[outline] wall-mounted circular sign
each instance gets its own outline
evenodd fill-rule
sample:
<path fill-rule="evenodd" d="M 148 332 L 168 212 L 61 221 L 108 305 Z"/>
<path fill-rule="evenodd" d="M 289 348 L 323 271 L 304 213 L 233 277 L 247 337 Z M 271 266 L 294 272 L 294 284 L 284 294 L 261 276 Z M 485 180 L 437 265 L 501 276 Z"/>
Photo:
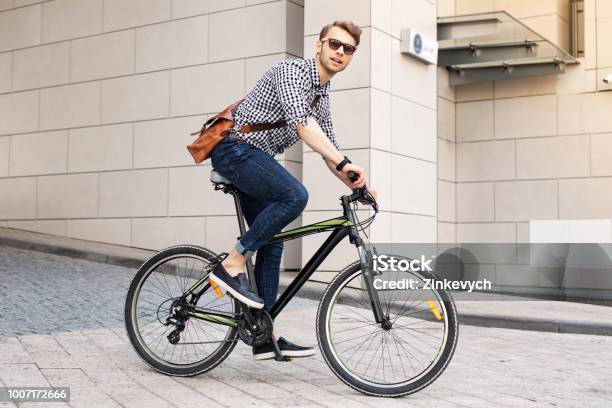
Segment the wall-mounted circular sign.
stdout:
<path fill-rule="evenodd" d="M 422 50 L 422 38 L 420 34 L 416 34 L 414 37 L 413 41 L 414 51 L 418 54 L 420 54 Z"/>

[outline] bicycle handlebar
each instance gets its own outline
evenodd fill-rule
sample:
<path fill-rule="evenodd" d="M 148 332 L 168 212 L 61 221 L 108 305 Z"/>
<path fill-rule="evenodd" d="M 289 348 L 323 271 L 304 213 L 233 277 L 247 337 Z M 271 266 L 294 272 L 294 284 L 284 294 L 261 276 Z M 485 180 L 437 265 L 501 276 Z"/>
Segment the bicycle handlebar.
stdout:
<path fill-rule="evenodd" d="M 378 212 L 378 206 L 376 201 L 373 196 L 369 193 L 365 184 L 360 188 L 353 188 L 353 194 L 356 199 L 362 201 L 359 199 L 366 198 L 367 203 L 371 204 L 375 211 Z M 359 178 L 358 174 L 353 171 L 347 171 L 347 175 L 351 181 L 355 182 Z"/>
<path fill-rule="evenodd" d="M 354 182 L 358 180 L 359 176 L 358 174 L 353 171 L 349 171 L 348 170 L 347 175 L 350 180 Z M 367 187 L 364 183 L 364 186 L 360 188 L 353 188 L 353 192 L 355 193 L 359 193 L 365 195 L 367 192 Z"/>

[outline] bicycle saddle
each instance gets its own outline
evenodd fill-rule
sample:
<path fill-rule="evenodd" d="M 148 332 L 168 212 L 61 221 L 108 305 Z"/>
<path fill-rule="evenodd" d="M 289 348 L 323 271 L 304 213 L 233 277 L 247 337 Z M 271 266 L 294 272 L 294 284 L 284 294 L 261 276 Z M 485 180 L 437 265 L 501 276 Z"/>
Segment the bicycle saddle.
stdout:
<path fill-rule="evenodd" d="M 212 169 L 210 178 L 211 182 L 215 183 L 216 184 L 221 184 L 232 185 L 232 182 L 228 179 L 223 176 L 214 169 Z"/>

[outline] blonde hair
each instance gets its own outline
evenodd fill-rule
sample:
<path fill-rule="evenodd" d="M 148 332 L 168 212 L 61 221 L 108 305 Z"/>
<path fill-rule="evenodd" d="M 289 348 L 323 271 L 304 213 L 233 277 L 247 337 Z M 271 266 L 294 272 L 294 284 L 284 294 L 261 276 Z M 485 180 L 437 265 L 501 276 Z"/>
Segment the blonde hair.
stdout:
<path fill-rule="evenodd" d="M 339 27 L 347 31 L 352 37 L 355 41 L 355 45 L 358 46 L 360 41 L 361 32 L 362 32 L 361 28 L 353 23 L 352 21 L 348 20 L 335 20 L 332 24 L 328 24 L 323 27 L 320 33 L 319 40 L 323 39 L 327 34 L 332 27 Z"/>

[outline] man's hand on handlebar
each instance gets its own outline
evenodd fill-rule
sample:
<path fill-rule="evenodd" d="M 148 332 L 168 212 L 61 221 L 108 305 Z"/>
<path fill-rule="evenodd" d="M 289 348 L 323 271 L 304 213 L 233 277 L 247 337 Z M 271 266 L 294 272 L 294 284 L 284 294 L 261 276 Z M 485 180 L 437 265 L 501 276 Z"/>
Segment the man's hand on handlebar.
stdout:
<path fill-rule="evenodd" d="M 365 174 L 365 169 L 354 164 L 348 163 L 342 169 L 342 174 L 346 184 L 350 187 L 354 189 L 355 188 L 361 188 L 366 185 Z M 351 180 L 348 174 L 350 171 L 354 172 L 358 177 L 356 180 Z"/>
<path fill-rule="evenodd" d="M 343 172 L 350 181 L 347 185 L 351 186 L 351 181 L 353 186 L 354 191 L 360 191 L 360 193 L 364 194 L 364 198 L 357 200 L 363 204 L 371 204 L 371 198 L 373 198 L 375 207 L 376 207 L 375 202 L 377 198 L 377 191 L 371 188 L 367 188 L 365 184 L 365 170 L 357 166 L 351 165 L 351 167 L 355 168 L 358 170 L 349 169 L 345 171 L 345 170 L 349 165 L 348 163 L 343 170 Z M 357 186 L 360 181 L 363 181 L 363 185 Z M 365 198 L 366 195 L 369 198 Z"/>

